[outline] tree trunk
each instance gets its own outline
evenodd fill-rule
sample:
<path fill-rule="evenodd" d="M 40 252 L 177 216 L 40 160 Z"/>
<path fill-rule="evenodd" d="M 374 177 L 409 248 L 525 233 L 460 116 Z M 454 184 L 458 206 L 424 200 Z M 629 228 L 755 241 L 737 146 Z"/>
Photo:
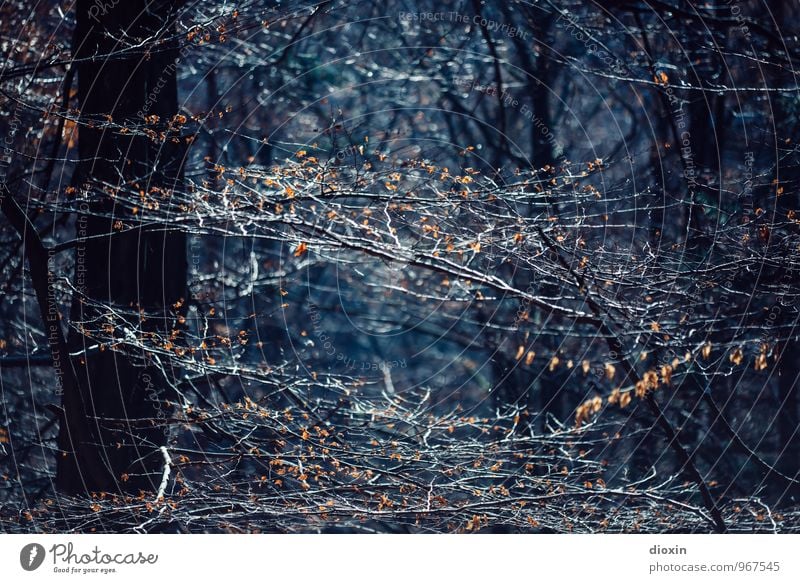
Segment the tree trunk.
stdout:
<path fill-rule="evenodd" d="M 125 315 L 126 327 L 143 329 L 146 344 L 148 333 L 162 337 L 173 333 L 172 342 L 179 342 L 176 318 L 187 295 L 186 235 L 165 230 L 164 220 L 149 217 L 145 201 L 136 214 L 119 204 L 123 191 L 159 201 L 159 213 L 171 212 L 170 193 L 182 184 L 184 149 L 172 121 L 177 113 L 176 48 L 167 42 L 159 44 L 150 41 L 169 37 L 177 2 L 136 0 L 106 4 L 85 0 L 78 0 L 74 55 L 77 62 L 81 119 L 79 134 L 80 180 L 88 197 L 79 217 L 75 276 L 78 293 L 73 303 L 72 322 L 85 325 L 86 333 L 71 332 L 69 343 L 76 364 L 79 406 L 64 406 L 66 421 L 60 429 L 57 485 L 62 491 L 74 494 L 97 491 L 135 492 L 155 489 L 159 483 L 163 458 L 158 449 L 166 443 L 167 429 L 155 423 L 167 416 L 163 403 L 164 390 L 176 373 L 167 365 L 158 368 L 146 351 L 122 353 L 97 344 L 90 331 L 106 325 L 104 304 Z M 114 337 L 123 338 L 119 320 L 114 322 Z M 73 427 L 83 427 L 90 438 L 79 438 Z M 145 135 L 133 126 L 145 124 L 151 135 Z"/>

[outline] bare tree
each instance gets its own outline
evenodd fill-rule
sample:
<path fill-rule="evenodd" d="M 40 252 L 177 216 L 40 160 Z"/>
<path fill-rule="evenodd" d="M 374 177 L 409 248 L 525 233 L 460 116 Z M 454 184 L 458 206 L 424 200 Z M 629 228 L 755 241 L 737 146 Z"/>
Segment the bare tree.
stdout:
<path fill-rule="evenodd" d="M 73 16 L 44 11 L 0 71 L 9 148 L 3 175 L 2 425 L 3 507 L 3 530 L 79 531 L 706 532 L 794 531 L 798 526 L 797 403 L 797 224 L 796 80 L 790 73 L 798 56 L 796 9 L 763 10 L 760 2 L 738 4 L 618 1 L 599 8 L 568 0 L 508 3 L 296 3 L 136 2 L 106 6 L 80 0 Z"/>

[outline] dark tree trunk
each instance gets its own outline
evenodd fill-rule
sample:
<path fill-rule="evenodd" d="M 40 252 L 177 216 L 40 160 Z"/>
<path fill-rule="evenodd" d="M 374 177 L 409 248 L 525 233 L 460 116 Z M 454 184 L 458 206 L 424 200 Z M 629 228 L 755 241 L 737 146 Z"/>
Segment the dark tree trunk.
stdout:
<path fill-rule="evenodd" d="M 75 42 L 82 123 L 79 130 L 80 178 L 90 198 L 78 222 L 79 245 L 76 255 L 76 286 L 81 294 L 73 304 L 72 319 L 90 329 L 103 327 L 105 311 L 100 304 L 112 305 L 118 313 L 125 313 L 129 328 L 137 327 L 158 337 L 168 336 L 176 327 L 176 313 L 185 304 L 187 271 L 185 235 L 167 231 L 162 221 L 150 219 L 145 202 L 135 214 L 118 204 L 115 192 L 130 191 L 158 201 L 160 212 L 171 212 L 170 192 L 181 185 L 184 148 L 172 123 L 177 112 L 176 48 L 168 42 L 150 43 L 150 39 L 169 39 L 176 3 L 129 0 L 114 5 L 78 0 Z M 158 368 L 145 352 L 124 354 L 110 349 L 100 349 L 89 331 L 84 335 L 73 332 L 68 340 L 72 354 L 79 353 L 76 359 L 78 406 L 64 404 L 66 420 L 60 431 L 57 485 L 62 491 L 75 494 L 96 491 L 138 492 L 157 488 L 164 459 L 158 449 L 166 443 L 167 430 L 148 421 L 165 417 L 163 394 L 175 373 L 167 365 Z M 143 135 L 133 127 L 144 124 L 146 116 L 150 135 Z M 113 119 L 114 128 L 103 125 Z M 121 336 L 118 323 L 114 335 Z"/>

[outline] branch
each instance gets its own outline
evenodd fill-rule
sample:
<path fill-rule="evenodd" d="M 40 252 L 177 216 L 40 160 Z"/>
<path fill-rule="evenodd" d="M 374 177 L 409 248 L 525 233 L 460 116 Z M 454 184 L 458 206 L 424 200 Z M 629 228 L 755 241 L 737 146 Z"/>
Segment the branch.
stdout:
<path fill-rule="evenodd" d="M 167 449 L 165 446 L 161 446 L 160 449 L 164 459 L 164 468 L 160 485 L 157 492 L 156 501 L 159 501 L 163 499 L 171 471 L 172 461 Z"/>
<path fill-rule="evenodd" d="M 706 507 L 711 514 L 716 530 L 721 533 L 727 532 L 727 528 L 721 513 L 714 500 L 706 483 L 693 461 L 692 457 L 681 443 L 676 431 L 651 392 L 645 396 L 645 401 L 656 419 L 656 422 L 665 434 L 669 445 L 679 458 L 682 467 L 687 469 L 698 487 Z M 610 350 L 618 355 L 619 361 L 624 370 L 626 379 L 636 382 L 639 378 L 636 368 L 624 354 L 624 348 L 618 336 L 605 321 L 602 307 L 597 304 L 590 294 L 583 277 L 575 271 L 563 257 L 555 244 L 541 227 L 537 227 L 537 231 L 551 251 L 555 253 L 560 264 L 573 276 L 584 295 L 585 301 L 596 318 L 593 323 L 603 335 Z"/>

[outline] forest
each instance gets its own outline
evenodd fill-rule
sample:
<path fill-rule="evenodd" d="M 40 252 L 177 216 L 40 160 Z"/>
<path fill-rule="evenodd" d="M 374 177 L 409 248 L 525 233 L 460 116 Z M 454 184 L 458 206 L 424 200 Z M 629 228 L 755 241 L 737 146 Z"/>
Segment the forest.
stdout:
<path fill-rule="evenodd" d="M 800 4 L 795 0 L 381 0 L 68 0 L 2 1 L 0 14 L 0 533 L 800 533 L 800 86 Z"/>

